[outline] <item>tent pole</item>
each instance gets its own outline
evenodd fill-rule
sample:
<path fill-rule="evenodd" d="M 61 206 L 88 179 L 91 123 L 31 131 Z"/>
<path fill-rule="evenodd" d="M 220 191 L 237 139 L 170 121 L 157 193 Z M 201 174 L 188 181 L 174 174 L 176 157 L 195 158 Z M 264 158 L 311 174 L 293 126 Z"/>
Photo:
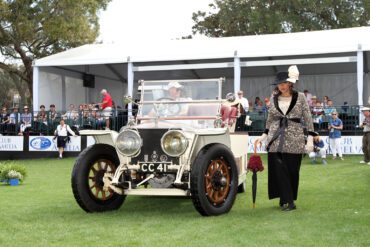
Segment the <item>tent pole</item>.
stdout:
<path fill-rule="evenodd" d="M 361 44 L 358 45 L 357 58 L 357 81 L 358 99 L 358 105 L 362 106 L 363 104 L 363 92 L 364 88 L 363 81 L 364 76 L 363 75 L 363 53 Z"/>
<path fill-rule="evenodd" d="M 39 68 L 38 66 L 34 66 L 33 69 L 33 102 L 33 110 L 38 109 L 39 105 L 39 72 Z"/>
<path fill-rule="evenodd" d="M 127 91 L 127 95 L 132 97 L 133 95 L 133 87 L 134 77 L 133 64 L 134 63 L 130 62 L 130 57 L 128 57 L 127 77 L 128 86 Z M 132 116 L 132 103 L 129 103 L 128 106 L 128 116 Z"/>
<path fill-rule="evenodd" d="M 239 59 L 238 55 L 236 50 L 234 53 L 234 93 L 237 94 L 237 93 L 240 89 L 241 70 L 240 63 L 240 57 Z"/>

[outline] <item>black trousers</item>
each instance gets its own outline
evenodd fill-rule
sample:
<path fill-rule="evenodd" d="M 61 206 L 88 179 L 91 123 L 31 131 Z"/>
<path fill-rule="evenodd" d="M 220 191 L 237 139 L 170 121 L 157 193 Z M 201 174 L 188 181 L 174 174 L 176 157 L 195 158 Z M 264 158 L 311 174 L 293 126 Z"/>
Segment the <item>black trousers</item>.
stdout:
<path fill-rule="evenodd" d="M 268 191 L 269 199 L 280 198 L 282 203 L 291 203 L 296 200 L 298 195 L 299 179 L 299 175 L 302 157 L 302 154 L 278 153 L 268 153 Z"/>

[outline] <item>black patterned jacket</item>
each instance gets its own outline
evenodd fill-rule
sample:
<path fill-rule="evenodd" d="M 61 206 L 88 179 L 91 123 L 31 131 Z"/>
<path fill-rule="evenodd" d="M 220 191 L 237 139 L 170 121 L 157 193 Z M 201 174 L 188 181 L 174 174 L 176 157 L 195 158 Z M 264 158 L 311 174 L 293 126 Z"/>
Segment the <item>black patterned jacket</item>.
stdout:
<path fill-rule="evenodd" d="M 273 152 L 292 153 L 297 154 L 306 152 L 305 151 L 304 129 L 305 127 L 310 135 L 314 131 L 312 118 L 309 107 L 304 94 L 296 91 L 293 91 L 291 103 L 285 116 L 278 105 L 278 96 L 273 96 L 273 103 L 269 109 L 265 132 L 268 135 L 267 140 L 269 152 Z"/>

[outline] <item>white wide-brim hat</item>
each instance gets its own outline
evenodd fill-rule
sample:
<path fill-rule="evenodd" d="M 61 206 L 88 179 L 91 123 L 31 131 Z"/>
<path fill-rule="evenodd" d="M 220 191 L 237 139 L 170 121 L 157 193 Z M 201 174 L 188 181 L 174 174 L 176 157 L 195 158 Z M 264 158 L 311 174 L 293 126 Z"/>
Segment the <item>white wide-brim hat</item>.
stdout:
<path fill-rule="evenodd" d="M 173 87 L 176 88 L 182 88 L 183 87 L 179 82 L 175 81 L 171 81 L 168 85 L 167 88 L 169 89 Z"/>

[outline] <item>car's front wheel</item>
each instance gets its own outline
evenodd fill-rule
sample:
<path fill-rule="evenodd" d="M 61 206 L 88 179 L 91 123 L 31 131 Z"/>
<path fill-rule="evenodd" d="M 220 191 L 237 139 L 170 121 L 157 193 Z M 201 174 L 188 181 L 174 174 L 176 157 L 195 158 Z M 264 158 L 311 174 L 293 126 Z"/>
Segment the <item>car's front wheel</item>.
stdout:
<path fill-rule="evenodd" d="M 218 215 L 226 213 L 231 209 L 235 200 L 238 186 L 238 177 L 236 164 L 232 153 L 225 145 L 219 144 L 215 144 L 206 147 L 201 150 L 195 159 L 191 171 L 191 195 L 194 206 L 201 215 L 206 216 Z"/>
<path fill-rule="evenodd" d="M 119 164 L 119 160 L 116 151 L 112 146 L 105 144 L 96 144 L 85 149 L 79 156 L 74 166 L 72 173 L 72 178 L 71 180 L 73 192 L 75 198 L 80 207 L 87 212 L 100 212 L 118 209 L 121 206 L 125 199 L 125 195 L 119 195 L 109 188 L 107 191 L 103 189 L 104 184 L 103 179 L 104 175 L 106 172 L 114 174 L 115 171 Z"/>

